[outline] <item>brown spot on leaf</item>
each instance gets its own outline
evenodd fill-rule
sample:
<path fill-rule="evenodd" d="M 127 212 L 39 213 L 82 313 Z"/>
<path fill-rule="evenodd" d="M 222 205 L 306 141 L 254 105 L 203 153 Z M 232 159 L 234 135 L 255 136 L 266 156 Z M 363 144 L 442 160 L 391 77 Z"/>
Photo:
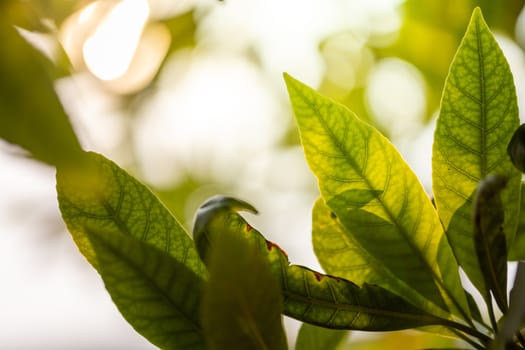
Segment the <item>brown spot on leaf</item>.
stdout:
<path fill-rule="evenodd" d="M 277 244 L 270 241 L 266 240 L 267 249 L 270 251 L 274 248 L 276 248 L 282 252 L 287 258 L 288 256 L 288 254 L 279 246 Z"/>
<path fill-rule="evenodd" d="M 254 228 L 248 224 L 246 224 L 246 231 L 249 232 Z"/>
<path fill-rule="evenodd" d="M 314 271 L 312 271 L 317 281 L 320 282 L 325 276 L 322 274 L 318 272 Z"/>

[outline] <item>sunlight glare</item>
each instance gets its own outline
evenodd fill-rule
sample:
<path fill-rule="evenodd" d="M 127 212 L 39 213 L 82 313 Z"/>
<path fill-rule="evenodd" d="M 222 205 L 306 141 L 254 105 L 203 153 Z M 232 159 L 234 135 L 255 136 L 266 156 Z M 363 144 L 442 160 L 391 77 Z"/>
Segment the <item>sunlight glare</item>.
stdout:
<path fill-rule="evenodd" d="M 168 28 L 163 23 L 149 23 L 144 29 L 140 40 L 133 58 L 129 65 L 127 72 L 119 77 L 110 81 L 106 81 L 106 86 L 116 93 L 122 94 L 135 93 L 140 91 L 148 85 L 156 75 L 168 51 L 171 40 L 171 36 Z"/>
<path fill-rule="evenodd" d="M 149 16 L 149 5 L 147 0 L 123 0 L 115 6 L 95 31 L 86 41 L 83 47 L 83 52 L 85 63 L 93 74 L 102 80 L 113 80 L 125 74 L 131 62 L 141 37 L 144 26 Z"/>
<path fill-rule="evenodd" d="M 86 6 L 80 13 L 77 20 L 79 25 L 82 24 L 89 22 L 93 17 L 95 14 L 96 16 L 98 2 L 94 2 Z"/>

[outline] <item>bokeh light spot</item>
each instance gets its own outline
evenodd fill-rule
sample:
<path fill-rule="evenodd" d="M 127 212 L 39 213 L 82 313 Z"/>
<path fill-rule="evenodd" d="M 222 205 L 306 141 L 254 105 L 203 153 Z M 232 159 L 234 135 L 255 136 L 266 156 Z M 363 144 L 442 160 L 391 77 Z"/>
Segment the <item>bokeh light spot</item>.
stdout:
<path fill-rule="evenodd" d="M 387 58 L 377 63 L 370 75 L 366 95 L 368 107 L 372 113 L 374 119 L 380 127 L 389 132 L 392 137 L 418 128 L 422 125 L 426 110 L 426 105 L 425 84 L 424 79 L 418 69 L 409 63 L 400 59 L 394 58 Z"/>
<path fill-rule="evenodd" d="M 86 64 L 92 73 L 100 79 L 105 80 L 110 80 L 115 79 L 125 74 L 132 60 L 140 39 L 145 24 L 149 15 L 149 5 L 147 0 L 123 0 L 115 6 L 101 23 L 95 31 L 86 41 L 83 46 L 83 53 Z"/>

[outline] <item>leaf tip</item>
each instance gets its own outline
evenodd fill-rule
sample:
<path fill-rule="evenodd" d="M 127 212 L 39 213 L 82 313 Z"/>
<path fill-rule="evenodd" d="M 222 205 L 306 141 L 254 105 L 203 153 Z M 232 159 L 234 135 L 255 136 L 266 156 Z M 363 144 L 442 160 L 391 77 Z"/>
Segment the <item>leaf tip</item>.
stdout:
<path fill-rule="evenodd" d="M 195 237 L 196 232 L 200 232 L 206 227 L 213 216 L 222 211 L 246 211 L 254 214 L 258 214 L 257 209 L 250 204 L 242 200 L 222 195 L 217 195 L 210 198 L 203 203 L 198 210 L 195 219 L 193 233 Z"/>
<path fill-rule="evenodd" d="M 474 8 L 473 12 L 473 16 L 479 17 L 477 16 L 482 16 L 482 11 L 480 7 L 478 6 Z"/>
<path fill-rule="evenodd" d="M 307 91 L 310 90 L 314 91 L 313 90 L 312 88 L 301 81 L 293 77 L 289 74 L 285 72 L 284 71 L 283 75 L 288 91 L 290 95 L 291 96 L 293 92 L 305 90 Z"/>
<path fill-rule="evenodd" d="M 289 73 L 285 72 L 283 72 L 283 77 L 287 88 L 290 94 L 291 92 L 291 87 L 299 83 L 297 79 L 293 78 Z"/>
<path fill-rule="evenodd" d="M 488 27 L 484 18 L 483 15 L 481 8 L 478 6 L 479 7 L 475 7 L 472 13 L 471 19 L 471 23 L 479 23 L 484 25 L 482 26 Z"/>

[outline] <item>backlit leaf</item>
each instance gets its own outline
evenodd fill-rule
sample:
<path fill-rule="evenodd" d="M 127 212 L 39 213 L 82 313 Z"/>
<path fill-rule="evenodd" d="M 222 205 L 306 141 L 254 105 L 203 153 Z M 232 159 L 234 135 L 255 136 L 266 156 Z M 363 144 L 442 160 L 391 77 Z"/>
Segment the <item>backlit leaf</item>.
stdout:
<path fill-rule="evenodd" d="M 479 182 L 489 174 L 497 174 L 508 178 L 507 186 L 501 195 L 505 217 L 504 230 L 507 242 L 512 242 L 516 228 L 518 218 L 520 187 L 520 175 L 510 162 L 506 153 L 507 145 L 519 123 L 516 95 L 512 76 L 506 59 L 482 17 L 481 11 L 476 9 L 451 66 L 444 90 L 440 113 L 437 123 L 433 148 L 433 190 L 439 215 L 457 259 L 470 279 L 480 292 L 485 293 L 484 279 L 477 258 L 473 237 L 472 218 L 474 193 Z"/>
<path fill-rule="evenodd" d="M 345 229 L 336 216 L 325 203 L 323 199 L 319 198 L 314 205 L 312 217 L 312 237 L 314 250 L 323 269 L 329 274 L 342 277 L 360 285 L 366 282 L 380 285 L 414 302 L 418 305 L 425 305 L 421 308 L 427 309 L 435 313 L 439 312 L 431 302 L 423 295 L 391 273 L 385 264 L 378 260 L 360 245 L 349 231 Z"/>
<path fill-rule="evenodd" d="M 396 330 L 429 325 L 446 325 L 448 321 L 423 311 L 404 299 L 377 285 L 364 284 L 360 287 L 352 282 L 339 277 L 325 275 L 302 266 L 290 265 L 286 253 L 274 243 L 268 241 L 236 212 L 234 208 L 245 207 L 245 202 L 228 197 L 216 196 L 203 204 L 197 213 L 195 228 L 201 232 L 194 231 L 194 237 L 208 240 L 211 248 L 230 233 L 244 238 L 270 262 L 271 271 L 280 283 L 284 302 L 284 314 L 299 320 L 320 326 L 337 329 L 349 329 L 373 331 Z"/>
<path fill-rule="evenodd" d="M 185 349 L 189 350 L 206 349 L 198 315 L 201 295 L 202 279 L 184 265 L 165 252 L 133 237 L 116 231 L 112 232 L 98 229 L 87 229 L 86 232 L 96 255 L 98 270 L 115 304 L 128 322 L 141 334 L 154 344 L 164 349 Z"/>
<path fill-rule="evenodd" d="M 63 218 L 79 249 L 91 264 L 97 267 L 97 259 L 90 241 L 86 235 L 87 227 L 91 230 L 116 231 L 136 238 L 154 246 L 161 250 L 166 252 L 201 277 L 206 276 L 205 267 L 199 258 L 193 242 L 181 225 L 152 193 L 149 189 L 112 162 L 100 155 L 93 153 L 88 153 L 84 155 L 89 161 L 89 166 L 80 172 L 59 168 L 57 172 L 57 189 L 59 205 Z"/>
<path fill-rule="evenodd" d="M 445 308 L 445 302 L 453 313 L 468 317 L 468 307 L 451 249 L 448 245 L 436 212 L 418 180 L 390 142 L 371 126 L 361 121 L 345 107 L 323 96 L 289 76 L 285 75 L 291 101 L 299 127 L 302 142 L 308 163 L 319 181 L 319 185 L 323 198 L 345 228 L 361 246 L 379 261 L 397 278 L 433 303 L 435 308 Z M 375 197 L 364 204 L 355 198 L 355 190 L 368 191 Z M 427 307 L 418 302 L 418 307 Z"/>
<path fill-rule="evenodd" d="M 283 291 L 285 298 L 285 314 L 301 321 L 328 328 L 373 331 L 388 331 L 419 327 L 432 324 L 444 324 L 444 320 L 426 313 L 400 297 L 377 285 L 364 284 L 360 287 L 353 283 L 344 279 L 330 276 L 325 276 L 301 266 L 291 264 L 283 277 L 286 284 Z"/>

